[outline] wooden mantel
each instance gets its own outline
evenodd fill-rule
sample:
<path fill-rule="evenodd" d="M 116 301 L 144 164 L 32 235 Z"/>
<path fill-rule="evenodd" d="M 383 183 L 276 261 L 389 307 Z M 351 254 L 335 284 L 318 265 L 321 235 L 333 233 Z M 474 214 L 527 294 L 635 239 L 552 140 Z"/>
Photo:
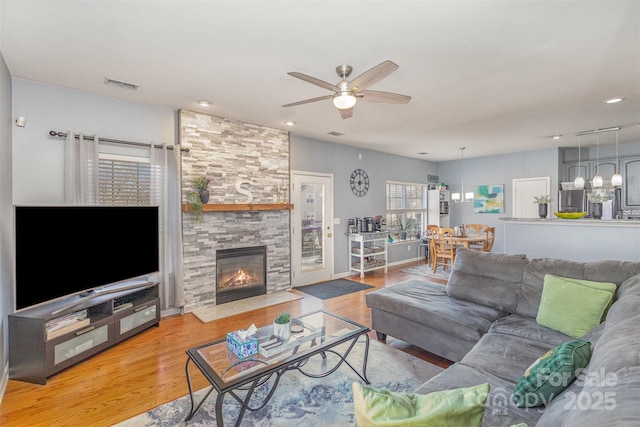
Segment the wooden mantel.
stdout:
<path fill-rule="evenodd" d="M 250 204 L 232 204 L 229 203 L 225 204 L 203 204 L 203 212 L 248 211 L 264 211 L 287 210 L 293 210 L 293 204 L 286 203 L 274 204 L 266 204 L 262 203 Z M 183 203 L 182 208 L 183 211 L 188 212 L 188 205 Z"/>

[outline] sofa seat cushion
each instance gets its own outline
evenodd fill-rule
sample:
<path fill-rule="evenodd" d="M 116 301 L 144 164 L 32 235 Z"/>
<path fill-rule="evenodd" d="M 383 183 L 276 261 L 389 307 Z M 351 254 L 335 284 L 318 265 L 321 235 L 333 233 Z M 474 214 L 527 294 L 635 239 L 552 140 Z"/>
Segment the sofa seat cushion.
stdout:
<path fill-rule="evenodd" d="M 515 311 L 518 298 L 521 292 L 522 273 L 525 265 L 529 262 L 524 255 L 497 254 L 464 249 L 459 249 L 456 254 L 456 260 L 446 288 L 447 294 L 452 297 L 499 309 L 510 313 Z"/>
<path fill-rule="evenodd" d="M 498 333 L 488 333 L 482 337 L 478 343 L 464 356 L 461 362 L 469 366 L 481 369 L 514 384 L 520 379 L 527 368 L 537 359 L 555 346 L 550 344 L 517 336 Z M 563 342 L 572 339 L 565 335 Z"/>
<path fill-rule="evenodd" d="M 511 314 L 495 321 L 490 328 L 489 333 L 497 333 L 519 337 L 525 339 L 539 342 L 547 345 L 550 347 L 554 347 L 570 339 L 568 335 L 539 324 L 532 318 L 515 314 Z"/>
<path fill-rule="evenodd" d="M 395 314 L 403 318 L 414 321 L 454 336 L 476 341 L 487 331 L 495 320 L 505 315 L 505 313 L 496 309 L 480 305 L 467 301 L 448 297 L 443 285 L 421 280 L 411 280 L 395 285 L 367 293 L 366 298 L 367 306 Z"/>
<path fill-rule="evenodd" d="M 483 426 L 508 426 L 519 423 L 525 423 L 529 426 L 534 426 L 543 411 L 538 408 L 518 408 L 512 400 L 512 396 L 515 388 L 515 382 L 507 381 L 479 368 L 466 365 L 463 361 L 451 366 L 441 373 L 419 386 L 414 392 L 424 394 L 442 390 L 454 389 L 473 386 L 486 383 L 490 383 L 490 391 L 486 402 L 483 420 Z"/>

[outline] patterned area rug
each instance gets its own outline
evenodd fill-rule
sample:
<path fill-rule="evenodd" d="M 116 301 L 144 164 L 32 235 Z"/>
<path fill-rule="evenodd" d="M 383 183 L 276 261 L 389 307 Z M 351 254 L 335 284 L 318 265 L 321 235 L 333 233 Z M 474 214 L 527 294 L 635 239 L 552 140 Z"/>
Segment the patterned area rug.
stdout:
<path fill-rule="evenodd" d="M 296 371 L 287 372 L 283 375 L 273 396 L 265 407 L 257 411 L 247 411 L 240 426 L 280 427 L 297 426 L 314 427 L 337 426 L 355 426 L 352 389 L 352 383 L 361 380 L 344 362 L 337 371 L 326 377 L 317 379 L 307 377 Z M 372 386 L 397 391 L 410 392 L 427 380 L 440 373 L 444 369 L 371 339 L 368 359 L 367 376 Z M 214 391 L 187 424 L 184 420 L 190 408 L 190 399 L 188 395 L 118 424 L 117 427 L 186 426 L 193 427 L 216 426 L 215 407 L 216 395 Z M 240 406 L 228 395 L 224 401 L 223 413 L 224 425 L 235 425 Z M 361 371 L 365 340 L 361 337 L 347 359 L 355 368 Z M 319 372 L 322 365 L 322 358 L 318 356 L 311 359 L 305 368 L 306 372 Z M 335 355 L 328 353 L 326 362 L 333 366 L 337 359 Z M 196 402 L 199 402 L 207 388 L 197 392 Z M 260 389 L 260 393 L 264 394 L 269 391 Z M 194 376 L 197 369 L 192 365 Z M 187 387 L 185 379 L 185 391 Z"/>
<path fill-rule="evenodd" d="M 431 265 L 423 264 L 423 265 L 407 268 L 400 271 L 407 273 L 419 275 L 427 277 L 434 278 L 442 280 L 449 280 L 450 269 L 446 271 L 443 270 L 442 267 L 438 266 L 434 275 Z"/>

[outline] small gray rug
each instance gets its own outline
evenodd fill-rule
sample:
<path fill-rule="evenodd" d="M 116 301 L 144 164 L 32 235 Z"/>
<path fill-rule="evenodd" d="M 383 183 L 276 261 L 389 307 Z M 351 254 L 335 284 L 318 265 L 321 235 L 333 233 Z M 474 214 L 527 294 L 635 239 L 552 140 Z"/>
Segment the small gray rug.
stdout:
<path fill-rule="evenodd" d="M 294 288 L 297 290 L 324 300 L 371 288 L 374 288 L 372 286 L 346 279 L 336 279 Z"/>
<path fill-rule="evenodd" d="M 446 271 L 443 270 L 442 267 L 438 266 L 434 275 L 431 265 L 424 264 L 418 266 L 407 268 L 400 271 L 407 273 L 419 275 L 432 278 L 440 279 L 445 281 L 449 279 L 450 269 Z"/>
<path fill-rule="evenodd" d="M 309 378 L 296 371 L 287 372 L 283 375 L 273 396 L 264 408 L 257 411 L 247 411 L 240 426 L 281 427 L 295 427 L 355 426 L 352 387 L 353 382 L 363 382 L 348 366 L 343 363 L 339 369 L 325 378 Z M 411 392 L 427 380 L 444 370 L 427 362 L 374 340 L 371 340 L 368 359 L 367 376 L 372 386 L 396 391 Z M 195 427 L 216 426 L 215 407 L 216 395 L 214 391 L 187 424 L 184 420 L 190 408 L 190 399 L 188 395 L 118 424 L 117 427 L 165 427 L 182 426 Z M 223 408 L 224 425 L 235 425 L 236 420 L 240 407 L 232 397 L 226 395 Z M 320 372 L 323 365 L 333 366 L 338 357 L 328 352 L 324 362 L 320 356 L 312 357 L 304 369 L 308 372 Z M 365 340 L 361 337 L 347 359 L 355 368 L 361 371 Z M 207 388 L 196 393 L 198 403 Z M 264 394 L 269 391 L 263 386 L 256 394 Z M 187 387 L 185 379 L 185 392 Z"/>

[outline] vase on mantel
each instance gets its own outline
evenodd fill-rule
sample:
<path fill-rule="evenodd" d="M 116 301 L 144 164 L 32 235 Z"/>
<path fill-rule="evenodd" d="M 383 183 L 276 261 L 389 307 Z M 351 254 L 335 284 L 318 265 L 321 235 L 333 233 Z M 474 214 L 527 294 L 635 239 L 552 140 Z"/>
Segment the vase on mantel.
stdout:
<path fill-rule="evenodd" d="M 544 203 L 540 203 L 539 205 L 538 203 L 538 213 L 540 218 L 542 219 L 547 218 L 548 210 L 548 204 Z"/>
<path fill-rule="evenodd" d="M 593 203 L 592 206 L 592 217 L 595 219 L 600 219 L 602 218 L 603 210 L 603 204 L 601 203 Z"/>
<path fill-rule="evenodd" d="M 209 191 L 206 189 L 199 189 L 198 192 L 201 200 L 203 204 L 207 204 L 209 200 Z"/>

